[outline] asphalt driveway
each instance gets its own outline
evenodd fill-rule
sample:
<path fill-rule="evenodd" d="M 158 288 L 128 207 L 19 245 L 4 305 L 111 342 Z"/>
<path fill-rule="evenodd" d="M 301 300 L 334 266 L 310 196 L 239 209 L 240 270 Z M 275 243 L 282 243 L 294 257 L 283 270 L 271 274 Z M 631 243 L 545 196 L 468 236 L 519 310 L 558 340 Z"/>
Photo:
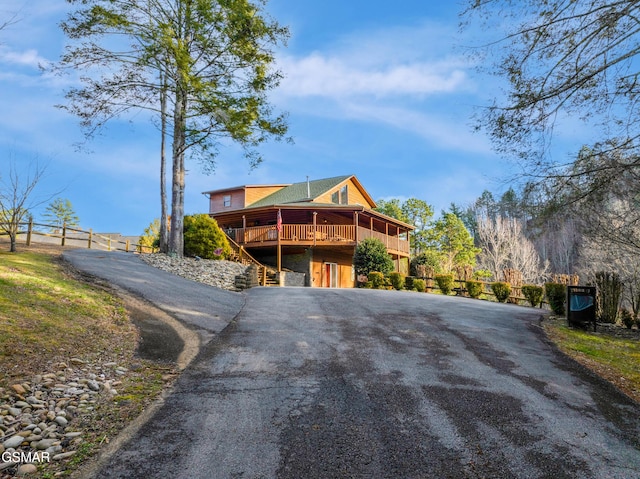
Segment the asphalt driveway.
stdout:
<path fill-rule="evenodd" d="M 232 320 L 204 348 L 179 379 L 173 392 L 151 420 L 107 462 L 97 476 L 103 478 L 623 478 L 640 477 L 640 407 L 609 385 L 555 351 L 541 333 L 539 310 L 460 298 L 404 292 L 360 290 L 327 290 L 303 288 L 256 288 L 244 294 L 223 295 L 217 319 L 195 314 L 194 324 L 206 330 L 209 321 Z M 174 277 L 155 284 L 155 293 L 175 311 L 217 311 L 216 293 L 208 292 L 181 308 L 182 294 L 174 288 Z"/>
<path fill-rule="evenodd" d="M 85 249 L 72 249 L 64 252 L 63 258 L 82 272 L 104 280 L 113 285 L 124 289 L 149 301 L 199 333 L 204 343 L 223 330 L 242 308 L 245 299 L 242 295 L 188 280 L 147 265 L 136 254 L 120 252 L 109 252 Z"/>

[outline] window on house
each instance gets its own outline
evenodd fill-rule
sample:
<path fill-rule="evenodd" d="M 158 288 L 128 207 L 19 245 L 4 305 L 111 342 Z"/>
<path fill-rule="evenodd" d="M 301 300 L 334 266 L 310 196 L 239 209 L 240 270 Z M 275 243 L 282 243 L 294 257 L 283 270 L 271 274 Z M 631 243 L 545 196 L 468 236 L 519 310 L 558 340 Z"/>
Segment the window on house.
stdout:
<path fill-rule="evenodd" d="M 347 185 L 344 185 L 340 190 L 333 193 L 331 197 L 331 199 L 332 203 L 336 204 L 347 205 L 348 203 L 348 189 Z"/>
<path fill-rule="evenodd" d="M 231 195 L 225 195 L 223 198 L 223 206 L 226 207 L 230 207 L 231 205 Z"/>
<path fill-rule="evenodd" d="M 347 203 L 348 205 L 348 189 L 347 185 L 344 185 L 340 190 L 340 204 L 346 205 Z"/>

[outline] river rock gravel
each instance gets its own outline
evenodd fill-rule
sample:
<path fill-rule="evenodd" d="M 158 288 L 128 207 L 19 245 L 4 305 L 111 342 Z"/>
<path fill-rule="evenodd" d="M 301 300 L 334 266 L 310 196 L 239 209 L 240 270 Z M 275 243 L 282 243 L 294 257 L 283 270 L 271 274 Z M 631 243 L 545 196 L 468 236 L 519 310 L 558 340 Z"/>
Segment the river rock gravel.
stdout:
<path fill-rule="evenodd" d="M 244 274 L 249 266 L 234 262 L 223 260 L 212 260 L 186 257 L 180 258 L 163 254 L 157 253 L 155 254 L 146 254 L 140 256 L 143 261 L 149 265 L 184 278 L 227 290 L 233 291 L 237 291 L 234 284 L 236 276 Z"/>
<path fill-rule="evenodd" d="M 73 358 L 67 363 L 58 363 L 52 368 L 53 372 L 33 376 L 30 380 L 13 384 L 8 388 L 0 388 L 0 478 L 11 477 L 15 474 L 22 475 L 31 474 L 35 465 L 44 462 L 59 461 L 72 458 L 83 442 L 85 419 L 91 415 L 99 401 L 113 399 L 118 393 L 117 389 L 128 370 L 114 362 L 96 363 L 89 363 L 77 358 Z"/>

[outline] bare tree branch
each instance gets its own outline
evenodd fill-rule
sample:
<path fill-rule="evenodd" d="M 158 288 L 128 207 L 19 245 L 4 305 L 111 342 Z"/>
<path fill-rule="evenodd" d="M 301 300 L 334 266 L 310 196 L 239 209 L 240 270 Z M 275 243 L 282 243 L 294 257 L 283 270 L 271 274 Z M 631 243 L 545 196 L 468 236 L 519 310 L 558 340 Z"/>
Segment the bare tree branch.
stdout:
<path fill-rule="evenodd" d="M 50 200 L 55 194 L 42 199 L 33 198 L 34 191 L 45 174 L 46 166 L 41 166 L 37 161 L 30 163 L 24 171 L 18 171 L 14 161 L 10 161 L 8 171 L 4 176 L 0 176 L 0 230 L 10 236 L 10 252 L 16 252 L 16 238 L 23 224 L 28 218 L 32 210 Z"/>

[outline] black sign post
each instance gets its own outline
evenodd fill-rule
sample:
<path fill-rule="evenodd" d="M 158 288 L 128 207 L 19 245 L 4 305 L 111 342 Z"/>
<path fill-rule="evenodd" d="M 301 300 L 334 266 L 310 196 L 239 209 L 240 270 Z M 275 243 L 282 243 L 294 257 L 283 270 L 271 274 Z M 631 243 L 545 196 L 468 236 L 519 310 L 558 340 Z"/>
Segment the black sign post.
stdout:
<path fill-rule="evenodd" d="M 587 323 L 593 323 L 593 330 L 596 331 L 596 287 L 586 286 L 567 286 L 567 320 L 570 327 L 577 326 L 583 326 Z"/>

